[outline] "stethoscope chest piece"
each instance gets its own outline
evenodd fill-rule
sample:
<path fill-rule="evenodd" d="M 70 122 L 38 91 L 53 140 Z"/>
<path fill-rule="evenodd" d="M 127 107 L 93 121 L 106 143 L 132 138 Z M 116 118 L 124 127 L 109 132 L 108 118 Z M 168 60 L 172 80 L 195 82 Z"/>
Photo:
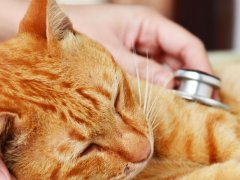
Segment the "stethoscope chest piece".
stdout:
<path fill-rule="evenodd" d="M 179 69 L 175 74 L 175 79 L 178 81 L 179 85 L 176 94 L 187 100 L 196 101 L 206 105 L 221 108 L 228 111 L 229 107 L 228 106 L 212 98 L 215 90 L 220 88 L 220 84 L 221 80 L 218 78 L 209 74 L 200 71 L 185 69 Z"/>

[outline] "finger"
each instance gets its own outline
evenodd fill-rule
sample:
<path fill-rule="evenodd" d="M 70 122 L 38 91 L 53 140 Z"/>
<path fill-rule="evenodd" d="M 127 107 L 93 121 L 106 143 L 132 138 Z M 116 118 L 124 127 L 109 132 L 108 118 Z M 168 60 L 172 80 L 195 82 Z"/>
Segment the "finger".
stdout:
<path fill-rule="evenodd" d="M 11 180 L 10 175 L 6 167 L 1 159 L 0 160 L 0 179 L 3 180 Z"/>
<path fill-rule="evenodd" d="M 147 80 L 156 84 L 166 85 L 166 84 L 173 76 L 173 71 L 172 73 L 170 69 L 165 68 L 153 60 L 136 54 L 131 52 L 124 48 L 123 49 L 119 54 L 121 55 L 115 56 L 114 56 L 116 60 L 124 70 L 128 71 L 129 73 L 133 75 L 138 76 L 142 79 Z M 174 85 L 170 85 L 167 87 L 171 87 Z"/>
<path fill-rule="evenodd" d="M 137 46 L 137 50 L 141 51 L 145 49 L 148 49 L 150 53 L 154 54 L 158 54 L 159 50 L 163 51 L 173 57 L 182 61 L 187 68 L 192 69 L 196 69 L 212 74 L 212 69 L 208 60 L 208 57 L 204 46 L 201 41 L 189 32 L 180 26 L 173 22 L 156 13 L 151 12 L 146 16 L 142 19 L 142 23 L 138 26 L 141 31 L 137 34 L 135 41 L 134 41 Z"/>
<path fill-rule="evenodd" d="M 159 45 L 166 53 L 178 58 L 182 60 L 187 68 L 194 69 L 196 69 L 207 72 L 213 74 L 212 69 L 210 63 L 209 63 L 207 54 L 204 46 L 202 42 L 190 33 L 183 28 L 176 24 L 164 18 L 159 16 L 158 21 L 158 31 L 157 29 Z"/>
<path fill-rule="evenodd" d="M 158 57 L 154 57 L 154 59 L 158 62 L 162 64 L 165 64 L 166 65 L 174 71 L 178 70 L 179 69 L 184 67 L 182 62 L 175 58 L 176 57 L 174 57 L 166 54 Z"/>

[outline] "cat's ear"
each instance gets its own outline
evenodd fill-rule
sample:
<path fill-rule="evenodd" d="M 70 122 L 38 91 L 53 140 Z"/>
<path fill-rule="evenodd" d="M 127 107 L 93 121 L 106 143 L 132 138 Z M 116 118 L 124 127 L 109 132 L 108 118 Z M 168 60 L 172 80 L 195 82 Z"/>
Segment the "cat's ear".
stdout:
<path fill-rule="evenodd" d="M 55 0 L 48 0 L 48 4 L 47 19 L 47 34 L 48 40 L 52 41 L 53 40 L 58 40 L 58 41 L 62 40 L 68 36 L 70 34 L 74 34 L 74 30 L 71 22 L 69 19 L 61 9 L 58 5 Z"/>
<path fill-rule="evenodd" d="M 47 0 L 32 0 L 30 5 L 23 19 L 20 24 L 19 29 L 19 34 L 27 33 L 41 38 L 46 38 L 46 29 L 47 7 Z"/>
<path fill-rule="evenodd" d="M 6 112 L 0 112 L 0 142 L 1 150 L 2 150 L 4 143 L 12 129 L 14 122 L 19 119 L 18 115 L 14 113 Z"/>
<path fill-rule="evenodd" d="M 20 35 L 22 33 L 29 33 L 35 36 L 42 38 L 48 39 L 49 41 L 56 40 L 58 41 L 63 39 L 70 33 L 74 33 L 74 31 L 71 23 L 69 19 L 63 12 L 58 5 L 55 0 L 32 0 L 29 8 L 25 16 L 20 25 L 19 31 Z"/>

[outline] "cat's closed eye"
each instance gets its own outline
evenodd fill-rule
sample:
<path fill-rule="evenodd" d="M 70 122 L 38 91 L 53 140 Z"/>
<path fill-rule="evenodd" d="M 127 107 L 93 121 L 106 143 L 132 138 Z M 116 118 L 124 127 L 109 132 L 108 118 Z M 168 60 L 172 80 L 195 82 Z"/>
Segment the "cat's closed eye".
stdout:
<path fill-rule="evenodd" d="M 100 151 L 101 149 L 102 148 L 98 145 L 94 143 L 90 143 L 90 144 L 86 146 L 86 147 L 79 155 L 79 157 L 82 157 L 88 155 L 93 152 L 96 151 Z"/>
<path fill-rule="evenodd" d="M 120 93 L 119 82 L 116 78 L 113 88 L 113 95 L 112 99 L 113 107 L 113 111 L 117 114 L 118 114 L 118 110 L 120 102 Z"/>
<path fill-rule="evenodd" d="M 120 91 L 118 91 L 118 92 L 115 99 L 114 104 L 114 108 L 116 113 L 118 113 L 119 106 L 120 102 Z"/>

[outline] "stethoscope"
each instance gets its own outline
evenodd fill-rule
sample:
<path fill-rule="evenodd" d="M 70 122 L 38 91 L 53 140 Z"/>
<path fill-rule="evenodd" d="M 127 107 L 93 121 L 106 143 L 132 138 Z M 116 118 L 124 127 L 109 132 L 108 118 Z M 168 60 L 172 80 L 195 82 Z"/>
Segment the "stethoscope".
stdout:
<path fill-rule="evenodd" d="M 213 94 L 215 90 L 220 89 L 220 84 L 221 80 L 217 77 L 203 72 L 194 70 L 186 69 L 179 69 L 175 74 L 175 78 L 178 82 L 178 86 L 176 91 L 175 91 L 177 95 L 183 98 L 191 101 L 195 101 L 209 106 L 220 108 L 225 110 L 229 110 L 229 107 L 226 105 L 217 100 L 213 99 Z"/>

